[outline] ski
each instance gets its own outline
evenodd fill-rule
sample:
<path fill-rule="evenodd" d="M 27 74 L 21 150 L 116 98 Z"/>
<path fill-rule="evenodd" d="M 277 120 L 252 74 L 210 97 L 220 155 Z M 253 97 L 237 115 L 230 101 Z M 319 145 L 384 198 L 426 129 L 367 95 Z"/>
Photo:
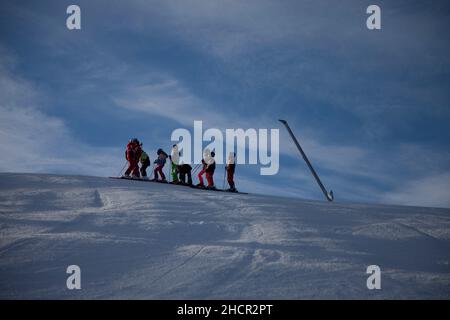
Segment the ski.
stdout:
<path fill-rule="evenodd" d="M 214 189 L 205 187 L 195 186 L 194 185 L 190 188 L 196 189 L 208 191 L 225 192 L 229 193 L 244 194 L 249 194 L 245 192 L 233 191 L 229 191 L 225 189 L 221 189 L 215 188 Z"/>
<path fill-rule="evenodd" d="M 333 191 L 328 192 L 322 183 L 316 172 L 312 166 L 310 162 L 300 145 L 289 126 L 286 120 L 279 120 L 286 128 L 291 137 L 296 145 L 304 160 L 308 166 L 311 172 L 326 198 L 330 202 L 334 200 L 334 198 Z"/>
<path fill-rule="evenodd" d="M 146 182 L 157 183 L 175 185 L 187 187 L 190 187 L 194 189 L 210 191 L 224 192 L 240 194 L 249 194 L 245 192 L 235 191 L 236 192 L 225 190 L 227 189 L 209 189 L 205 187 L 199 187 L 192 185 L 180 183 L 166 182 L 149 180 L 137 179 L 130 178 L 124 177 L 109 177 L 107 178 L 114 179 L 125 180 L 142 182 Z"/>
<path fill-rule="evenodd" d="M 148 179 L 148 180 L 128 177 L 109 177 L 107 178 L 113 179 L 117 179 L 133 181 L 144 182 L 149 182 L 158 183 L 169 184 L 169 182 L 165 181 L 158 180 L 158 181 Z"/>

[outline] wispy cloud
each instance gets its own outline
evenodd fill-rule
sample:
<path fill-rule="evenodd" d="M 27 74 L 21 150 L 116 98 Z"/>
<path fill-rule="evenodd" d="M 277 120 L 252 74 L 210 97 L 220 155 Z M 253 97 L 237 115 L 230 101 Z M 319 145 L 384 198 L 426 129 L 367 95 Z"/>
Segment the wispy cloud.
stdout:
<path fill-rule="evenodd" d="M 438 207 L 450 208 L 450 202 L 449 192 L 450 182 L 450 172 L 443 172 L 445 173 L 436 174 L 428 176 L 424 176 L 416 179 L 412 178 L 404 181 L 395 189 L 388 193 L 383 194 L 380 200 L 385 203 L 391 203 L 407 205 Z"/>
<path fill-rule="evenodd" d="M 183 125 L 187 125 L 192 126 L 194 120 L 201 120 L 211 125 L 222 126 L 227 122 L 226 115 L 213 111 L 208 103 L 197 97 L 193 94 L 177 80 L 172 78 L 158 76 L 153 83 L 141 85 L 129 86 L 119 95 L 114 98 L 114 102 L 120 107 L 152 115 L 162 116 Z"/>
<path fill-rule="evenodd" d="M 10 70 L 11 62 L 15 60 L 13 56 L 4 54 L 1 59 L 0 64 L 0 150 L 2 156 L 0 162 L 0 171 L 29 172 L 59 172 L 98 175 L 105 175 L 110 174 L 119 168 L 121 161 L 118 155 L 122 154 L 116 148 L 104 148 L 85 145 L 74 138 L 62 119 L 45 114 L 39 104 L 40 99 L 44 99 L 32 83 L 20 77 L 14 75 L 14 70 Z"/>

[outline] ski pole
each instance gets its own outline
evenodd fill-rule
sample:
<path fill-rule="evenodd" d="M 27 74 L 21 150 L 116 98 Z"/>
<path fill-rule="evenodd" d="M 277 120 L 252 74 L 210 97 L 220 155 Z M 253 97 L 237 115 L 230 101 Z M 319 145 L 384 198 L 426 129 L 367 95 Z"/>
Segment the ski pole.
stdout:
<path fill-rule="evenodd" d="M 322 191 L 328 201 L 333 201 L 334 197 L 332 190 L 330 190 L 330 192 L 327 191 L 311 164 L 309 160 L 295 137 L 286 120 L 278 120 L 285 126 L 298 149 L 309 168 L 311 172 Z"/>
<path fill-rule="evenodd" d="M 126 161 L 124 165 L 120 171 L 118 175 L 119 176 L 121 176 L 122 173 L 128 163 L 128 161 Z"/>

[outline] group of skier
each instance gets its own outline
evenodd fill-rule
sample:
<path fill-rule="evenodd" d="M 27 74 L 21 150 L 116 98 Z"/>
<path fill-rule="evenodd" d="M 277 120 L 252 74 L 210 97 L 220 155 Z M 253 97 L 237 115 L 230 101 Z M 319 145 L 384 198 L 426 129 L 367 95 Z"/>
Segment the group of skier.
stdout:
<path fill-rule="evenodd" d="M 166 177 L 163 171 L 168 157 L 171 165 L 170 172 L 173 184 L 180 184 L 193 186 L 192 178 L 192 174 L 199 170 L 197 175 L 199 182 L 195 187 L 216 190 L 214 182 L 214 174 L 216 167 L 215 156 L 215 152 L 205 148 L 203 160 L 193 168 L 188 164 L 184 164 L 180 159 L 180 153 L 176 144 L 173 144 L 170 156 L 161 149 L 157 149 L 157 156 L 154 162 L 153 173 L 153 177 L 151 181 L 167 183 Z M 125 156 L 128 163 L 128 167 L 122 177 L 125 178 L 149 180 L 146 169 L 150 166 L 150 158 L 146 152 L 142 149 L 142 144 L 138 139 L 134 138 L 129 141 L 126 148 Z M 229 185 L 228 191 L 237 192 L 234 181 L 235 165 L 236 153 L 230 153 L 225 168 L 227 175 L 227 181 Z M 203 175 L 206 177 L 207 185 L 205 186 Z"/>

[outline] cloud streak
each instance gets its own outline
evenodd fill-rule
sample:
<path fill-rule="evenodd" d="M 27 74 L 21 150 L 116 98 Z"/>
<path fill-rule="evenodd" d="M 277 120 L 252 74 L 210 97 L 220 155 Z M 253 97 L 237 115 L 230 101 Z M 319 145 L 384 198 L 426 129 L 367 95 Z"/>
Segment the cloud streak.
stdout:
<path fill-rule="evenodd" d="M 15 61 L 12 56 L 4 56 L 0 62 L 0 152 L 2 156 L 0 162 L 0 171 L 9 172 L 39 172 L 56 173 L 60 172 L 78 174 L 103 175 L 110 174 L 120 166 L 118 156 L 121 152 L 115 148 L 105 148 L 89 146 L 81 143 L 74 138 L 62 119 L 46 115 L 39 105 L 39 101 L 42 96 L 31 82 L 17 76 L 9 69 L 5 62 Z"/>

